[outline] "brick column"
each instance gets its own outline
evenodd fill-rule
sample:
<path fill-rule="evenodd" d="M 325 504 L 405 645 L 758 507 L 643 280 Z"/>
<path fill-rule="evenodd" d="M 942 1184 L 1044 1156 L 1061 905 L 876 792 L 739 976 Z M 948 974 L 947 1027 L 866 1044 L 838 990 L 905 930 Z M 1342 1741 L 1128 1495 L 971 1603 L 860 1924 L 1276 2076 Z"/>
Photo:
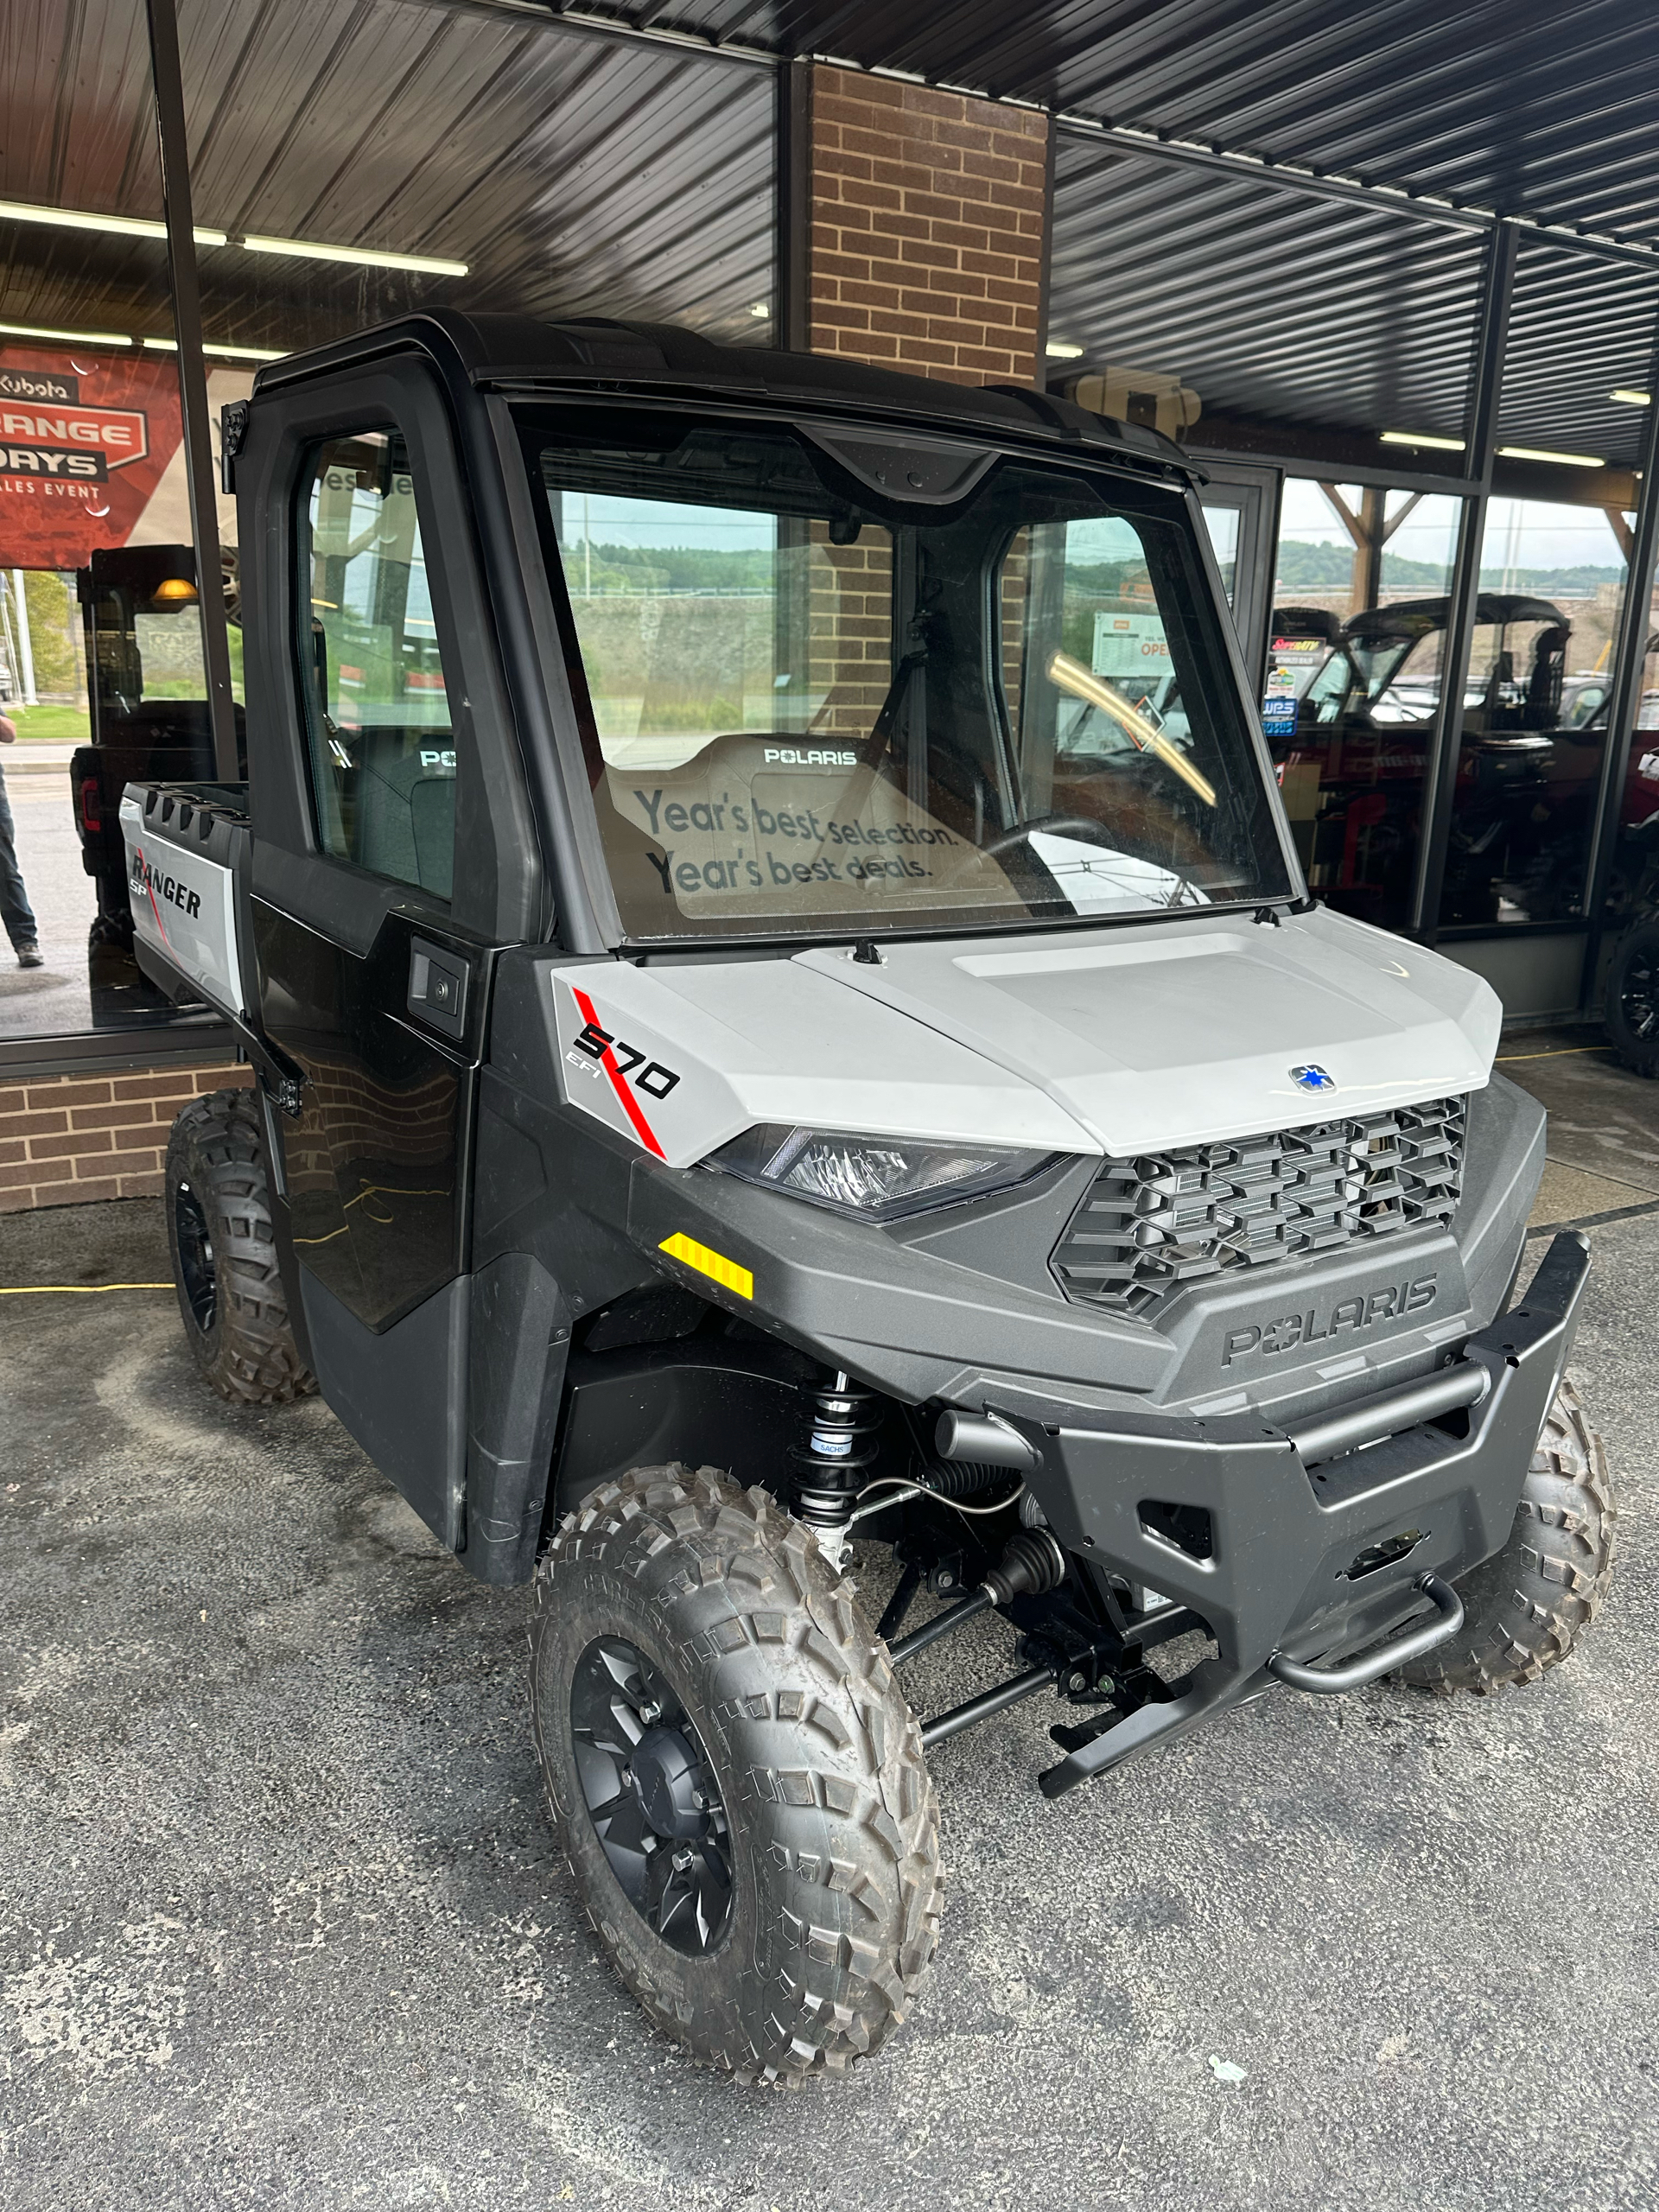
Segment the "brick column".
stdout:
<path fill-rule="evenodd" d="M 810 126 L 810 341 L 812 349 L 963 383 L 1036 382 L 1049 119 L 1033 111 L 821 64 L 813 68 Z"/>

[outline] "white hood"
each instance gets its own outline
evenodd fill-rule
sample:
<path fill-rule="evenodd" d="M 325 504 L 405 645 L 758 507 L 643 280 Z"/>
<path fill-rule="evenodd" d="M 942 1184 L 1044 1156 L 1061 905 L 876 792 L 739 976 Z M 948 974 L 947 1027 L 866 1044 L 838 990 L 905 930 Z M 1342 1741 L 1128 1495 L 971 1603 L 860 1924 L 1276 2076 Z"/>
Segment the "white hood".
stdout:
<path fill-rule="evenodd" d="M 1115 1156 L 1314 1122 L 1467 1091 L 1487 1083 L 1501 1024 L 1501 1003 L 1484 980 L 1403 940 L 1321 908 L 1274 926 L 1235 918 L 1185 918 L 1086 935 L 884 946 L 881 966 L 861 964 L 842 951 L 811 950 L 799 960 L 925 1023 L 1043 1089 Z M 1293 1080 L 1292 1070 L 1312 1063 L 1326 1071 L 1335 1090 L 1315 1096 Z"/>
<path fill-rule="evenodd" d="M 1484 980 L 1396 938 L 1320 909 L 1275 926 L 1203 913 L 1086 931 L 882 944 L 880 963 L 856 962 L 846 948 L 810 950 L 787 959 L 712 959 L 646 968 L 596 961 L 554 969 L 552 980 L 566 1096 L 673 1166 L 689 1165 L 757 1122 L 1121 1155 L 1300 1125 L 1469 1091 L 1488 1081 L 1502 1009 Z M 578 1041 L 590 1019 L 616 1044 L 600 1058 Z M 1312 1095 L 1291 1074 L 1313 1063 L 1335 1088 Z"/>

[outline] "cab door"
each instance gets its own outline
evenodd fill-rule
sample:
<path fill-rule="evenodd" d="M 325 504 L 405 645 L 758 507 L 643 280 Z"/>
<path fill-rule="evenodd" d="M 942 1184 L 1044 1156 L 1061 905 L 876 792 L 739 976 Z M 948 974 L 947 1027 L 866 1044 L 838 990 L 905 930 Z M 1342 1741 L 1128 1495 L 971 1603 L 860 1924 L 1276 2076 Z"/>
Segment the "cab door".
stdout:
<path fill-rule="evenodd" d="M 246 575 L 250 801 L 254 829 L 251 911 L 262 1025 L 302 1074 L 298 1114 L 269 1113 L 312 1360 L 328 1404 L 445 1542 L 463 1540 L 469 1147 L 493 955 L 527 934 L 538 905 L 538 860 L 465 495 L 442 401 L 429 369 L 414 358 L 297 386 L 255 403 L 238 473 Z"/>

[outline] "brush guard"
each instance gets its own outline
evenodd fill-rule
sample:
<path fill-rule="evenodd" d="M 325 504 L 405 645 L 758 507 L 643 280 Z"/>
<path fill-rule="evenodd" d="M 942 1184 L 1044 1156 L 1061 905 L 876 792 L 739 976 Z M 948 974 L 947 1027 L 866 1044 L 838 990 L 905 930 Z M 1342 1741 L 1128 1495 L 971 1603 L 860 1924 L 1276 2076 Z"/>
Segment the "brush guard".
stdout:
<path fill-rule="evenodd" d="M 1054 1684 L 1072 1700 L 1107 1705 L 1085 1724 L 1051 1731 L 1066 1758 L 1039 1776 L 1043 1794 L 1054 1797 L 1279 1683 L 1324 1696 L 1355 1690 L 1455 1637 L 1464 1622 L 1453 1582 L 1507 1541 L 1521 1484 L 1568 1356 L 1589 1267 L 1587 1240 L 1572 1230 L 1554 1237 L 1521 1305 L 1468 1340 L 1451 1367 L 1291 1427 L 1273 1429 L 1250 1415 L 1207 1421 L 1128 1420 L 1109 1429 L 1043 1424 L 1008 1414 L 1033 1449 L 1032 1492 L 1074 1568 L 1169 1593 L 1172 1602 L 1079 1649 L 1056 1649 L 1041 1628 L 1022 1638 L 1023 1673 L 923 1727 L 931 1745 Z M 1216 1638 L 1217 1656 L 1166 1681 L 1145 1662 L 1148 1648 L 1198 1627 Z M 896 1664 L 996 1602 L 982 1592 L 893 1647 Z M 1171 1536 L 1203 1524 L 1208 1543 Z M 1144 1506 L 1165 1501 L 1169 1515 L 1147 1520 Z"/>

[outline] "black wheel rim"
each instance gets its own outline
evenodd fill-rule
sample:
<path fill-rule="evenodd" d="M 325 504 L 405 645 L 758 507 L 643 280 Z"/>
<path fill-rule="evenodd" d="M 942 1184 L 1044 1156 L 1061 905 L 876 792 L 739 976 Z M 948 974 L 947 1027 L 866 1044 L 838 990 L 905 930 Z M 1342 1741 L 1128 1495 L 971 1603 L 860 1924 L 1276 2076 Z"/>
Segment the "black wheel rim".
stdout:
<path fill-rule="evenodd" d="M 1659 988 L 1656 985 L 1656 962 L 1651 955 L 1638 952 L 1630 959 L 1621 984 L 1619 997 L 1621 1011 L 1631 1037 L 1643 1043 L 1652 1040 L 1659 1028 Z"/>
<path fill-rule="evenodd" d="M 216 1306 L 216 1267 L 204 1211 L 188 1183 L 180 1183 L 175 1194 L 175 1214 L 181 1281 L 188 1309 L 198 1329 L 206 1334 L 213 1328 Z"/>
<path fill-rule="evenodd" d="M 589 1644 L 576 1664 L 571 1691 L 571 1719 L 576 1767 L 587 1809 L 613 1872 L 635 1910 L 676 1951 L 699 1956 L 716 1948 L 729 1922 L 733 1893 L 728 1817 L 715 1777 L 699 1737 L 669 1684 L 634 1646 L 620 1637 L 603 1637 Z"/>

